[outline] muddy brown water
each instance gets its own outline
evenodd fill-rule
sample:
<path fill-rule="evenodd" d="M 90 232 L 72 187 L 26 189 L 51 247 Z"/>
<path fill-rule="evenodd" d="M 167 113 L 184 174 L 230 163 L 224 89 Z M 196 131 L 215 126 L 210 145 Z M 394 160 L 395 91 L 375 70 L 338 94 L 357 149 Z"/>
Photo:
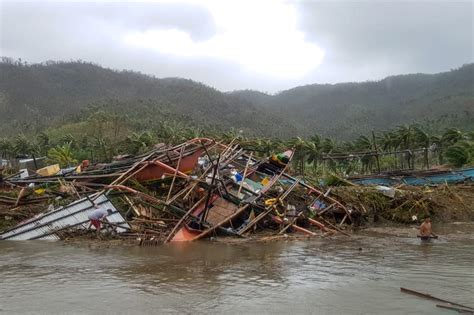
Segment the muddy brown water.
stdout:
<path fill-rule="evenodd" d="M 295 240 L 261 243 L 234 243 L 204 242 L 148 248 L 130 247 L 115 247 L 104 248 L 89 244 L 73 245 L 60 242 L 0 242 L 0 313 L 83 314 L 197 313 L 301 314 L 456 314 L 450 311 L 437 308 L 436 303 L 401 293 L 399 287 L 406 287 L 459 303 L 474 306 L 474 223 L 438 227 L 441 239 L 431 244 L 422 244 L 414 237 L 416 230 L 405 228 L 378 228 L 367 230 L 349 238 Z"/>

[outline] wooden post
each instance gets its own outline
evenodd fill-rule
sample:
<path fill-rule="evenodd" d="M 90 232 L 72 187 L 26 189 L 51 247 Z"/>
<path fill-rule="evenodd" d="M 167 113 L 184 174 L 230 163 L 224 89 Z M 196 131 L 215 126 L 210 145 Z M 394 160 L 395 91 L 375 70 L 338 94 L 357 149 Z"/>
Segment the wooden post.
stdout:
<path fill-rule="evenodd" d="M 428 149 L 426 146 L 424 149 L 424 154 L 426 166 L 427 171 L 428 170 L 430 166 L 429 165 L 429 156 Z"/>
<path fill-rule="evenodd" d="M 376 157 L 377 169 L 379 174 L 381 173 L 379 157 L 378 149 L 377 147 L 375 135 L 374 131 L 372 129 L 373 146 L 376 153 Z"/>
<path fill-rule="evenodd" d="M 35 168 L 35 171 L 38 170 L 38 167 L 36 158 L 34 154 L 32 154 L 32 156 Z"/>

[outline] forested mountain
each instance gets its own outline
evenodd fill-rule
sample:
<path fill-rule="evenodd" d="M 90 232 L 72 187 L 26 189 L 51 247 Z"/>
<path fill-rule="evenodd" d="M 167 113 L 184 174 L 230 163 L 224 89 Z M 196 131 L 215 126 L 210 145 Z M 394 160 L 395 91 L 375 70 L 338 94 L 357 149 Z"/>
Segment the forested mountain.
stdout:
<path fill-rule="evenodd" d="M 474 125 L 474 63 L 448 72 L 432 75 L 418 74 L 395 76 L 376 82 L 329 84 L 321 85 L 317 84 L 298 87 L 272 95 L 250 90 L 225 93 L 194 81 L 177 78 L 160 79 L 132 71 L 114 71 L 86 62 L 50 62 L 29 65 L 19 61 L 3 58 L 0 64 L 0 133 L 4 135 L 37 132 L 48 127 L 84 120 L 96 111 L 125 116 L 140 129 L 165 121 L 179 121 L 189 125 L 224 130 L 232 129 L 243 130 L 247 134 L 281 137 L 306 136 L 316 133 L 341 139 L 353 138 L 372 129 L 378 130 L 390 128 L 404 123 L 423 122 L 441 128 L 448 126 L 472 129 Z"/>
<path fill-rule="evenodd" d="M 90 63 L 78 62 L 51 62 L 29 65 L 4 58 L 0 66 L 0 120 L 2 132 L 38 130 L 51 125 L 80 120 L 82 115 L 89 115 L 93 109 L 103 110 L 111 114 L 119 113 L 140 121 L 142 126 L 144 122 L 156 123 L 164 119 L 175 120 L 198 126 L 225 130 L 233 128 L 238 130 L 242 129 L 248 133 L 264 134 L 268 135 L 274 124 L 284 127 L 275 131 L 275 136 L 282 136 L 296 131 L 282 119 L 265 112 L 251 103 L 231 95 L 225 94 L 203 84 L 189 80 L 177 78 L 160 79 L 130 71 L 113 71 Z"/>
<path fill-rule="evenodd" d="M 258 105 L 277 114 L 283 115 L 304 134 L 311 133 L 317 133 L 338 138 L 353 138 L 372 129 L 379 130 L 390 128 L 402 124 L 417 122 L 422 122 L 436 128 L 442 128 L 452 126 L 474 129 L 474 64 L 470 64 L 448 72 L 431 75 L 423 74 L 416 74 L 392 76 L 377 82 L 327 84 L 323 85 L 317 84 L 298 87 L 284 91 L 272 96 L 253 91 L 237 91 L 230 94 Z"/>

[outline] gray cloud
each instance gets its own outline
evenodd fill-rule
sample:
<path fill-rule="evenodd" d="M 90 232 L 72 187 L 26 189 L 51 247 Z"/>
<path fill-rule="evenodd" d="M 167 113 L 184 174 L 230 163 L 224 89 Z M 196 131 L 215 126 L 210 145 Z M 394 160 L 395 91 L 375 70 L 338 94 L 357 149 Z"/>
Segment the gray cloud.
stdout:
<path fill-rule="evenodd" d="M 456 2 L 426 1 L 408 1 L 392 2 L 380 1 L 322 2 L 307 1 L 299 3 L 300 25 L 309 39 L 319 44 L 327 50 L 327 60 L 320 71 L 334 69 L 336 78 L 344 78 L 343 72 L 347 75 L 347 80 L 358 80 L 380 78 L 391 73 L 420 72 L 435 72 L 444 71 L 473 61 L 473 2 L 469 1 Z"/>
<path fill-rule="evenodd" d="M 218 32 L 213 17 L 207 8 L 196 4 L 176 3 L 119 3 L 16 2 L 2 1 L 0 5 L 0 55 L 22 58 L 30 62 L 79 59 L 95 62 L 107 67 L 118 69 L 132 69 L 162 77 L 176 76 L 194 79 L 224 90 L 247 88 L 273 92 L 302 84 L 350 81 L 361 81 L 379 79 L 392 74 L 419 72 L 433 73 L 448 70 L 473 61 L 473 2 L 407 1 L 402 2 L 350 1 L 321 2 L 316 1 L 288 2 L 296 6 L 299 19 L 298 27 L 304 34 L 305 38 L 321 47 L 326 52 L 322 65 L 300 79 L 283 79 L 261 74 L 250 73 L 235 62 L 223 59 L 204 57 L 179 57 L 137 47 L 126 45 L 121 37 L 125 32 L 164 29 L 176 29 L 186 32 L 195 41 L 205 41 Z"/>

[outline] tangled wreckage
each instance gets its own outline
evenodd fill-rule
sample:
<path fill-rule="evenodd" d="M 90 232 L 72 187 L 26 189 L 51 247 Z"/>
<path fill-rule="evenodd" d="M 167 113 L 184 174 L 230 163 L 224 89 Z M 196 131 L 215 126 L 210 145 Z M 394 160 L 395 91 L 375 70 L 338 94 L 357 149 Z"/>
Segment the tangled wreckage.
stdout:
<path fill-rule="evenodd" d="M 60 239 L 83 233 L 88 230 L 88 215 L 97 208 L 111 209 L 104 222 L 103 233 L 113 233 L 114 237 L 134 239 L 139 239 L 142 246 L 172 242 L 192 241 L 218 235 L 243 238 L 255 235 L 278 235 L 294 233 L 311 236 L 339 233 L 348 234 L 341 228 L 344 223 L 354 223 L 359 215 L 357 209 L 350 209 L 330 195 L 330 191 L 322 191 L 289 174 L 288 169 L 295 150 L 291 150 L 259 160 L 238 145 L 221 143 L 205 138 L 197 138 L 172 147 L 161 144 L 148 153 L 136 157 L 124 156 L 110 163 L 90 165 L 84 161 L 80 166 L 64 170 L 54 167 L 26 176 L 19 174 L 5 178 L 3 184 L 12 187 L 23 187 L 17 198 L 3 200 L 17 206 L 48 200 L 55 200 L 65 195 L 76 198 L 73 202 L 57 207 L 50 205 L 46 211 L 29 218 L 0 234 L 0 239 L 20 240 L 41 239 Z"/>

